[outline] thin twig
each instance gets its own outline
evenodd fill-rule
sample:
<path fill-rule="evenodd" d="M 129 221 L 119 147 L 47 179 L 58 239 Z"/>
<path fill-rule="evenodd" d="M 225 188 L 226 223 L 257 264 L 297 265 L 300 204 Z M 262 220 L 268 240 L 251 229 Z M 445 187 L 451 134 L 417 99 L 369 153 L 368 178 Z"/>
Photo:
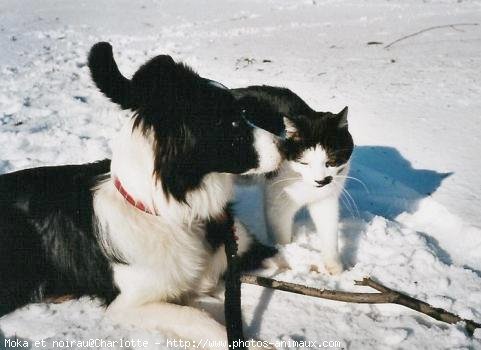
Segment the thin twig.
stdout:
<path fill-rule="evenodd" d="M 378 283 L 370 278 L 365 278 L 361 281 L 356 281 L 356 285 L 361 285 L 368 286 L 381 292 L 381 294 L 388 293 L 394 293 L 396 296 L 392 303 L 404 306 L 427 315 L 437 320 L 451 324 L 455 324 L 462 321 L 466 324 L 465 328 L 470 335 L 473 335 L 476 328 L 481 328 L 481 324 L 475 322 L 471 320 L 464 319 L 457 315 L 447 311 L 441 308 L 437 308 L 415 298 L 409 296 L 401 292 L 395 291 Z"/>
<path fill-rule="evenodd" d="M 269 278 L 245 274 L 241 276 L 241 282 L 244 283 L 256 285 L 264 287 L 288 292 L 331 300 L 355 303 L 391 303 L 395 296 L 379 293 L 358 293 L 319 289 L 302 285 L 276 280 Z"/>
<path fill-rule="evenodd" d="M 361 281 L 355 281 L 356 285 L 368 286 L 380 292 L 381 293 L 359 293 L 320 289 L 259 276 L 245 274 L 241 276 L 241 282 L 278 290 L 320 298 L 338 301 L 356 303 L 367 303 L 372 304 L 389 303 L 398 304 L 427 315 L 437 320 L 448 323 L 453 324 L 460 322 L 465 322 L 465 327 L 468 334 L 472 336 L 476 328 L 481 328 L 481 324 L 475 322 L 471 320 L 464 319 L 459 316 L 440 308 L 436 308 L 424 302 L 397 291 L 391 289 L 369 278 L 365 278 Z"/>
<path fill-rule="evenodd" d="M 424 29 L 419 31 L 402 37 L 384 46 L 384 49 L 388 49 L 394 45 L 395 44 L 399 42 L 412 37 L 432 30 L 444 28 L 451 28 L 455 30 L 457 30 L 456 26 L 476 26 L 480 24 L 478 23 L 456 23 L 454 24 L 440 25 L 427 28 Z"/>

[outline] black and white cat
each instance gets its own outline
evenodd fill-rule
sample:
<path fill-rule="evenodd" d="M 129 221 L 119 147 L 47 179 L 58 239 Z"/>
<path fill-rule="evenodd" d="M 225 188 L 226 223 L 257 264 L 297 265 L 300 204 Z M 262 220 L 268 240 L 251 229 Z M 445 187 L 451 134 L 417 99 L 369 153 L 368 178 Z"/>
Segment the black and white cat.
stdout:
<path fill-rule="evenodd" d="M 306 206 L 318 232 L 321 236 L 323 245 L 323 259 L 326 270 L 331 274 L 342 273 L 343 267 L 338 248 L 339 199 L 349 170 L 349 161 L 353 148 L 353 141 L 348 129 L 347 115 L 349 110 L 346 106 L 339 114 L 324 112 L 317 112 L 312 109 L 298 96 L 288 89 L 268 86 L 251 86 L 246 88 L 232 89 L 234 94 L 244 108 L 249 111 L 247 118 L 254 124 L 273 133 L 284 137 L 286 158 L 278 171 L 267 176 L 264 185 L 264 207 L 268 234 L 275 243 L 284 244 L 290 243 L 292 238 L 292 226 L 295 214 L 302 208 Z"/>

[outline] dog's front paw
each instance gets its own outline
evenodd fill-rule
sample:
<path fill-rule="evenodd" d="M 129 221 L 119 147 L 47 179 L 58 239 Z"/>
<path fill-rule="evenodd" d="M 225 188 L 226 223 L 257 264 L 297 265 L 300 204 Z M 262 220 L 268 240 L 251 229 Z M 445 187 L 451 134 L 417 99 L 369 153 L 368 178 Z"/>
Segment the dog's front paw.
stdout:
<path fill-rule="evenodd" d="M 291 268 L 289 264 L 285 258 L 281 253 L 277 253 L 277 254 L 269 258 L 265 259 L 262 263 L 262 267 L 265 269 L 274 269 L 278 271 L 281 271 L 290 270 Z"/>
<path fill-rule="evenodd" d="M 343 272 L 344 268 L 342 263 L 340 259 L 338 258 L 334 258 L 336 259 L 330 259 L 325 261 L 324 264 L 325 268 L 330 275 L 337 275 Z"/>

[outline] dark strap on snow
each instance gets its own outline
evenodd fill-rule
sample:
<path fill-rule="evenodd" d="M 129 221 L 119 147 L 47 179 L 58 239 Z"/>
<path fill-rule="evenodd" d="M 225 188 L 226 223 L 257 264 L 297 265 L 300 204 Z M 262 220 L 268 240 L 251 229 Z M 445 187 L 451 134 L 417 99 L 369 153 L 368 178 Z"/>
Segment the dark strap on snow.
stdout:
<path fill-rule="evenodd" d="M 243 334 L 241 303 L 240 260 L 237 254 L 238 247 L 235 232 L 234 221 L 231 214 L 226 212 L 229 217 L 227 218 L 230 222 L 231 232 L 226 232 L 225 239 L 225 250 L 227 258 L 227 270 L 225 276 L 225 316 L 227 335 L 230 350 L 239 349 L 246 349 Z"/>

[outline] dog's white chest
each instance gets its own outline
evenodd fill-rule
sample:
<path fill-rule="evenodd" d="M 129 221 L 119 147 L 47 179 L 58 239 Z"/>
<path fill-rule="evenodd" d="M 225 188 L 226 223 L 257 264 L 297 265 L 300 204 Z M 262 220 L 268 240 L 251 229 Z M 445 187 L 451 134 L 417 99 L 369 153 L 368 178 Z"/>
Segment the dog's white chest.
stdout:
<path fill-rule="evenodd" d="M 120 256 L 127 264 L 113 264 L 114 281 L 121 292 L 122 298 L 146 302 L 164 300 L 164 301 L 175 300 L 195 290 L 212 256 L 212 251 L 205 239 L 205 228 L 202 221 L 194 221 L 189 225 L 172 222 L 167 219 L 144 213 L 135 208 L 118 194 L 113 186 L 107 184 L 99 189 L 96 194 L 95 209 L 107 246 Z"/>
<path fill-rule="evenodd" d="M 146 234 L 156 236 L 139 238 L 134 242 L 130 242 L 130 249 L 126 247 L 121 248 L 125 254 L 130 256 L 128 265 L 114 265 L 114 280 L 124 295 L 131 294 L 137 300 L 141 299 L 147 301 L 176 300 L 185 295 L 195 291 L 212 254 L 202 237 L 204 228 L 199 227 L 191 227 L 189 231 L 180 229 L 176 232 L 164 232 L 159 232 L 151 231 Z"/>

